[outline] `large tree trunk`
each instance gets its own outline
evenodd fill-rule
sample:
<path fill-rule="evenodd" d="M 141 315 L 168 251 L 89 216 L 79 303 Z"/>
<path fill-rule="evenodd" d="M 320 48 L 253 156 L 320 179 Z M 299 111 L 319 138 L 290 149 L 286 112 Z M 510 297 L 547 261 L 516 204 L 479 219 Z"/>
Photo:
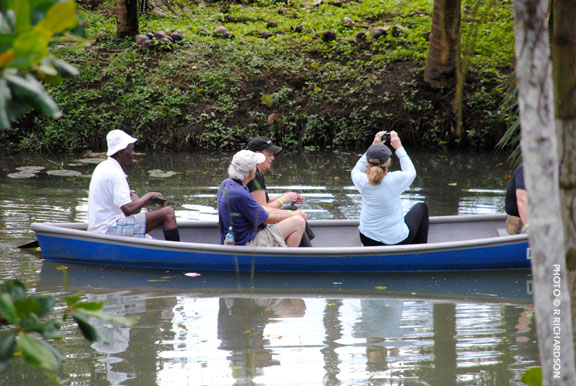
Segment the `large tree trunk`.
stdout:
<path fill-rule="evenodd" d="M 529 237 L 532 254 L 532 267 L 534 282 L 534 298 L 538 340 L 544 385 L 576 385 L 574 367 L 574 348 L 572 342 L 571 314 L 565 261 L 564 232 L 561 219 L 559 191 L 558 154 L 554 120 L 549 39 L 547 28 L 548 1 L 544 0 L 515 0 L 515 49 L 517 61 L 516 71 L 518 88 L 520 119 L 522 131 L 521 145 L 529 203 Z"/>
<path fill-rule="evenodd" d="M 132 37 L 136 36 L 139 32 L 137 6 L 138 0 L 117 0 L 117 34 L 119 38 Z"/>
<path fill-rule="evenodd" d="M 560 164 L 559 165 L 560 198 L 561 212 L 563 216 L 565 239 L 566 261 L 569 276 L 568 285 L 571 301 L 573 335 L 576 337 L 576 6 L 573 0 L 555 0 L 553 9 L 554 21 L 552 44 L 553 78 L 555 95 L 556 128 L 558 135 Z"/>
<path fill-rule="evenodd" d="M 448 86 L 454 84 L 457 66 L 459 62 L 460 51 L 461 21 L 461 0 L 435 0 L 432 23 L 432 29 L 430 37 L 430 44 L 427 61 L 424 73 L 424 81 L 434 87 Z"/>

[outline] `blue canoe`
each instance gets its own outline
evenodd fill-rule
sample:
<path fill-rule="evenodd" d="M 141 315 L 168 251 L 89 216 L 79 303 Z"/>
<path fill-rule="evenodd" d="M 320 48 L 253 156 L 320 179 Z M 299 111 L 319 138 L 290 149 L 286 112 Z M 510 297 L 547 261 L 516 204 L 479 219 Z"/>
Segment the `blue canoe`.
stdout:
<path fill-rule="evenodd" d="M 129 267 L 198 271 L 308 272 L 397 272 L 514 269 L 530 267 L 530 251 L 527 235 L 506 235 L 505 230 L 505 215 L 490 215 L 444 216 L 430 218 L 429 244 L 376 247 L 361 247 L 358 231 L 358 220 L 314 220 L 308 221 L 317 237 L 312 241 L 314 248 L 274 248 L 219 245 L 218 223 L 203 221 L 179 221 L 181 242 L 164 241 L 160 230 L 152 232 L 153 239 L 143 239 L 105 235 L 86 231 L 87 225 L 82 223 L 33 223 L 31 228 L 35 233 L 45 259 L 49 261 Z"/>

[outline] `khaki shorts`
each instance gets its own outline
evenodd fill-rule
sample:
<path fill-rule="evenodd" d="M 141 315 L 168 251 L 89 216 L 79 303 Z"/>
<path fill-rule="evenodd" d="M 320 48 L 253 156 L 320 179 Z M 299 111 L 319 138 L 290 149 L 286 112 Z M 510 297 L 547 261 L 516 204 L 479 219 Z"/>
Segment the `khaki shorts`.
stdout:
<path fill-rule="evenodd" d="M 287 247 L 282 232 L 277 224 L 268 224 L 266 228 L 258 232 L 254 240 L 253 240 L 246 245 L 250 246 L 276 247 Z"/>
<path fill-rule="evenodd" d="M 521 233 L 523 224 L 522 224 L 520 217 L 514 216 L 509 215 L 506 220 L 506 229 L 507 233 L 513 235 Z"/>

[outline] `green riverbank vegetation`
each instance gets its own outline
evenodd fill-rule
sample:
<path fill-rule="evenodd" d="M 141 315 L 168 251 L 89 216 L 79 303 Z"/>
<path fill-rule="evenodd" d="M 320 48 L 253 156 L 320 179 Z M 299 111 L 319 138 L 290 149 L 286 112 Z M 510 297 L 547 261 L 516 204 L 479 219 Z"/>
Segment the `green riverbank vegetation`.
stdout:
<path fill-rule="evenodd" d="M 344 149 L 365 146 L 377 130 L 397 130 L 406 144 L 425 147 L 493 149 L 507 128 L 503 104 L 514 63 L 513 4 L 511 0 L 462 0 L 462 51 L 465 70 L 463 105 L 463 135 L 456 136 L 455 88 L 432 89 L 423 80 L 432 21 L 433 0 L 394 1 L 390 0 L 246 0 L 230 1 L 152 0 L 140 2 L 146 7 L 138 14 L 140 35 L 150 34 L 147 39 L 117 39 L 115 0 L 79 1 L 80 15 L 88 38 L 85 44 L 59 41 L 51 44 L 51 53 L 76 67 L 80 73 L 57 86 L 47 86 L 47 90 L 64 114 L 57 120 L 32 112 L 13 123 L 13 129 L 0 131 L 0 144 L 9 150 L 38 152 L 100 150 L 105 148 L 105 134 L 111 129 L 123 129 L 140 138 L 139 145 L 150 150 L 184 151 L 193 149 L 234 150 L 243 146 L 251 136 L 266 135 L 288 150 Z M 161 31 L 180 34 L 179 38 L 165 39 Z"/>

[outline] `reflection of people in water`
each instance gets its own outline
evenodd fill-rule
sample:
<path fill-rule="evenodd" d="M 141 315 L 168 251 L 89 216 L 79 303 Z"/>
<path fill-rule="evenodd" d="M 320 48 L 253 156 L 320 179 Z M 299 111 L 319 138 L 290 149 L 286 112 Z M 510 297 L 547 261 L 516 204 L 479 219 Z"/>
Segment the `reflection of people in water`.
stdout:
<path fill-rule="evenodd" d="M 221 298 L 219 302 L 218 325 L 218 337 L 221 341 L 220 349 L 230 351 L 230 367 L 241 370 L 233 373 L 238 382 L 243 382 L 261 374 L 261 368 L 280 364 L 273 357 L 273 351 L 263 347 L 270 343 L 264 336 L 264 329 L 271 319 L 289 317 L 302 317 L 305 313 L 306 307 L 303 299 L 267 299 Z"/>
<path fill-rule="evenodd" d="M 400 324 L 402 317 L 403 301 L 394 299 L 361 299 L 360 304 L 361 307 L 359 319 L 353 328 L 353 336 L 356 338 L 362 338 L 366 339 L 367 371 L 382 371 L 387 369 L 387 357 L 390 355 L 396 355 L 398 351 L 398 347 L 402 345 L 400 338 L 402 337 L 402 330 Z"/>

